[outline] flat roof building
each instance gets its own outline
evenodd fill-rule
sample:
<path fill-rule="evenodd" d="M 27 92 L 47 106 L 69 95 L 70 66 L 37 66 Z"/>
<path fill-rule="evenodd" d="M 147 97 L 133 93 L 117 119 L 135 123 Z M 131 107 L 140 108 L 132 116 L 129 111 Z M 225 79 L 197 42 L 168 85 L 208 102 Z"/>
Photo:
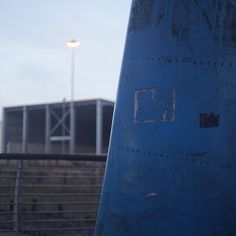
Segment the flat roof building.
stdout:
<path fill-rule="evenodd" d="M 101 99 L 97 99 L 95 100 L 76 101 L 72 103 L 67 102 L 44 104 L 7 107 L 3 108 L 2 141 L 2 152 L 7 153 L 63 153 L 89 153 L 100 154 L 107 153 L 109 141 L 112 120 L 114 104 L 113 102 Z"/>

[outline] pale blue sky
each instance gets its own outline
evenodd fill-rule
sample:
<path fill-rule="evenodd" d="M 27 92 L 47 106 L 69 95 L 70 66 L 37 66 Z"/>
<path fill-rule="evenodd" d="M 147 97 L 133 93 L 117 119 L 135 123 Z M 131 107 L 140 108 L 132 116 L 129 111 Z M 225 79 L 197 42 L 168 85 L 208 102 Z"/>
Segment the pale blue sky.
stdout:
<path fill-rule="evenodd" d="M 70 99 L 70 57 L 69 50 L 66 46 L 66 41 L 74 38 L 79 40 L 81 44 L 77 51 L 75 98 L 80 99 L 96 98 L 115 99 L 121 64 L 130 8 L 131 0 L 120 0 L 116 1 L 106 0 L 0 0 L 0 58 L 1 62 L 0 71 L 0 78 L 1 82 L 0 91 L 0 107 L 10 105 L 29 104 L 60 101 L 65 97 Z"/>

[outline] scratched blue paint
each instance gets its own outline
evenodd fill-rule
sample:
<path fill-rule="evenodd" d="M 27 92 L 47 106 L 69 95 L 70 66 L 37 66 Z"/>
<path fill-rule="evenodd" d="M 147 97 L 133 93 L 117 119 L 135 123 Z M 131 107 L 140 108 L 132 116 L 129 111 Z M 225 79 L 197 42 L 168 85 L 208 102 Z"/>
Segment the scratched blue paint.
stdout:
<path fill-rule="evenodd" d="M 236 236 L 236 78 L 236 0 L 133 0 L 130 19 L 114 117 L 109 155 L 95 233 L 95 236 Z"/>

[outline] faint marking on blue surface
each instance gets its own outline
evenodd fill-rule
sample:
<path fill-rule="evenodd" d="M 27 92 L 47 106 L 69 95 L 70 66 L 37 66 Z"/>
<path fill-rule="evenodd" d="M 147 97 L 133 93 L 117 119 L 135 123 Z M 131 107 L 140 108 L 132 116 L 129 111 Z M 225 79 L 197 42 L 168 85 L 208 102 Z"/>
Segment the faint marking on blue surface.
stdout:
<path fill-rule="evenodd" d="M 153 193 L 147 193 L 146 195 L 147 197 L 151 197 L 152 198 L 157 197 L 158 194 L 155 192 L 151 192 Z"/>

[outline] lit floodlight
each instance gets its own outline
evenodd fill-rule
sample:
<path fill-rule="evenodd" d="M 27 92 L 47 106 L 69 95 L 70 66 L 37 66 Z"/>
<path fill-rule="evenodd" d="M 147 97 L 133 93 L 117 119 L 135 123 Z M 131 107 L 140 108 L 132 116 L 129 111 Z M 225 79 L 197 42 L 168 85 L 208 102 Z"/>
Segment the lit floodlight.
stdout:
<path fill-rule="evenodd" d="M 75 48 L 79 46 L 80 44 L 80 42 L 73 39 L 73 40 L 67 42 L 67 46 L 70 48 Z"/>

